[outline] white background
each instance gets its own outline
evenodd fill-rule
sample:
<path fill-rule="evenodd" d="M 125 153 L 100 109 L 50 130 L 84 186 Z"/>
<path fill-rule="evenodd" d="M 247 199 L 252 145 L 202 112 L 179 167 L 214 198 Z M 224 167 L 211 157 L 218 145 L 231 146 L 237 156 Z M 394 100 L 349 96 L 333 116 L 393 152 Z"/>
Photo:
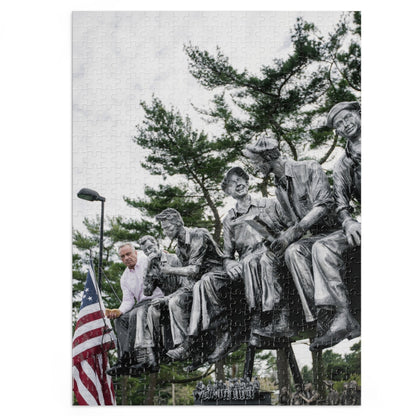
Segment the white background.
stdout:
<path fill-rule="evenodd" d="M 0 27 L 1 53 L 0 75 L 1 119 L 2 237 L 3 318 L 1 351 L 2 407 L 7 414 L 14 411 L 68 414 L 83 410 L 71 406 L 70 344 L 71 264 L 71 10 L 144 10 L 145 5 L 134 1 L 61 1 L 36 1 L 15 1 L 2 6 Z M 413 407 L 414 335 L 415 273 L 412 261 L 415 255 L 412 240 L 414 232 L 414 121 L 414 14 L 405 1 L 379 1 L 371 8 L 354 1 L 344 2 L 239 2 L 234 4 L 222 1 L 209 3 L 210 10 L 289 10 L 306 10 L 363 10 L 363 147 L 364 155 L 363 178 L 363 230 L 364 234 L 363 287 L 363 406 L 358 409 L 336 408 L 337 412 L 366 412 L 374 409 L 380 414 L 402 413 Z M 172 407 L 155 409 L 89 409 L 87 412 L 113 414 L 156 411 L 172 412 Z M 184 10 L 207 9 L 208 3 L 182 2 L 174 6 Z M 291 409 L 291 413 L 307 412 L 312 415 L 335 411 L 330 408 Z M 173 5 L 152 1 L 150 10 L 173 10 Z M 196 408 L 186 407 L 179 411 L 194 414 Z M 276 408 L 261 408 L 261 412 L 284 411 Z M 197 409 L 206 412 L 214 409 Z"/>

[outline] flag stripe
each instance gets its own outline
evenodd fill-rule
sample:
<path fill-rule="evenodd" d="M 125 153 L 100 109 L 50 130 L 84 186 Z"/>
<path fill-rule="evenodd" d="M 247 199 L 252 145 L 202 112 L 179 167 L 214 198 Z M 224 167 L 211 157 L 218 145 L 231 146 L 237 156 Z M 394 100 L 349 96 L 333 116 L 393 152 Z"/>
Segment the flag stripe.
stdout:
<path fill-rule="evenodd" d="M 102 390 L 101 383 L 99 379 L 100 361 L 99 359 L 100 355 L 94 357 L 90 357 L 86 360 L 81 363 L 81 367 L 85 374 L 89 379 L 91 384 L 94 388 L 95 392 L 94 395 L 99 405 L 104 405 L 104 399 L 102 394 Z M 93 362 L 97 359 L 97 363 Z M 102 361 L 101 364 L 102 366 Z"/>
<path fill-rule="evenodd" d="M 75 347 L 85 341 L 87 341 L 92 338 L 99 337 L 103 336 L 104 329 L 103 327 L 99 325 L 99 322 L 98 325 L 95 329 L 92 329 L 76 337 L 77 338 L 74 337 L 73 343 L 73 347 Z"/>
<path fill-rule="evenodd" d="M 80 404 L 82 400 L 86 405 L 98 405 L 98 403 L 94 396 L 91 392 L 90 386 L 85 386 L 88 382 L 88 379 L 86 379 L 83 373 L 78 370 L 78 367 L 74 366 L 73 369 L 74 379 L 77 385 L 77 389 L 79 393 L 79 396 L 77 396 L 77 399 Z"/>
<path fill-rule="evenodd" d="M 94 321 L 102 318 L 101 310 L 100 310 L 93 312 L 85 315 L 85 316 L 79 318 L 76 327 L 76 329 L 81 328 L 86 324 L 87 324 L 92 321 Z"/>

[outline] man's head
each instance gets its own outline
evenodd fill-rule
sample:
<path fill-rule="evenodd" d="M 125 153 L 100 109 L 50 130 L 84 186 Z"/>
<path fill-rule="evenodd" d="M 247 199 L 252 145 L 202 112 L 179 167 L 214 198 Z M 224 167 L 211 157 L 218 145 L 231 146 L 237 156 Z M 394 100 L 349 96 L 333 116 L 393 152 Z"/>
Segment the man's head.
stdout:
<path fill-rule="evenodd" d="M 361 113 L 360 106 L 358 102 L 341 102 L 332 107 L 328 114 L 327 119 L 327 126 L 333 129 L 335 129 L 337 134 L 347 139 L 353 138 L 357 136 L 361 133 Z"/>
<path fill-rule="evenodd" d="M 221 184 L 221 186 L 224 192 L 235 199 L 238 199 L 247 195 L 248 191 L 248 185 L 249 177 L 247 173 L 243 169 L 239 167 L 233 167 L 227 172 Z"/>
<path fill-rule="evenodd" d="M 120 257 L 122 261 L 128 268 L 132 269 L 135 267 L 137 260 L 137 252 L 133 244 L 131 243 L 126 243 L 121 245 L 120 245 L 118 250 L 119 254 Z"/>
<path fill-rule="evenodd" d="M 153 252 L 155 254 L 159 252 L 159 246 L 157 241 L 153 236 L 149 235 L 145 235 L 144 237 L 140 238 L 139 242 L 141 250 L 143 251 L 146 256 L 150 256 Z"/>
<path fill-rule="evenodd" d="M 180 230 L 184 227 L 184 223 L 182 218 L 179 212 L 172 208 L 168 208 L 164 210 L 159 214 L 155 216 L 156 220 L 160 221 L 162 229 L 165 235 L 169 238 L 173 239 L 178 236 Z"/>
<path fill-rule="evenodd" d="M 251 162 L 255 170 L 259 173 L 265 176 L 271 172 L 272 168 L 272 162 L 281 158 L 281 154 L 279 150 L 279 145 L 276 139 L 272 138 L 270 135 L 262 134 L 256 137 L 252 143 L 246 145 L 244 150 L 242 151 L 243 155 L 247 157 Z"/>

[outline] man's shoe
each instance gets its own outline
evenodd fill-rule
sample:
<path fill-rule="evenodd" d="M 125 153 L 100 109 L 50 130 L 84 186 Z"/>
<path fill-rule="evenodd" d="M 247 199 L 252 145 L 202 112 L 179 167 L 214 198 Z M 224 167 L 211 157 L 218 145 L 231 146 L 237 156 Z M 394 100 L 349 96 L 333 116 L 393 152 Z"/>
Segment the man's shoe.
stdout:
<path fill-rule="evenodd" d="M 114 377 L 122 375 L 126 375 L 129 373 L 129 369 L 125 364 L 118 361 L 115 365 L 107 370 L 106 373 L 111 376 Z"/>
<path fill-rule="evenodd" d="M 139 364 L 135 364 L 131 365 L 128 369 L 128 374 L 132 377 L 138 377 L 142 375 L 145 371 L 146 367 L 146 363 L 141 363 Z"/>
<path fill-rule="evenodd" d="M 249 343 L 249 345 L 255 347 L 259 347 L 261 344 L 261 340 L 259 335 L 255 333 L 252 332 L 250 336 Z"/>
<path fill-rule="evenodd" d="M 347 337 L 350 340 L 355 338 L 361 335 L 361 329 L 360 325 L 356 319 L 351 315 L 350 316 L 350 332 Z"/>
<path fill-rule="evenodd" d="M 331 347 L 337 344 L 344 339 L 347 338 L 349 332 L 345 329 L 341 329 L 335 332 L 328 331 L 323 337 L 316 338 L 310 346 L 310 351 L 319 351 L 323 349 Z"/>
<path fill-rule="evenodd" d="M 168 351 L 167 351 L 166 355 L 167 355 L 175 361 L 180 360 L 184 360 L 189 357 L 189 351 L 182 345 L 181 345 L 176 348 Z"/>
<path fill-rule="evenodd" d="M 231 333 L 228 331 L 223 334 L 223 335 L 221 339 L 213 353 L 208 356 L 208 362 L 212 364 L 220 360 L 226 356 L 230 351 L 231 353 L 231 346 L 232 340 Z"/>
<path fill-rule="evenodd" d="M 316 337 L 310 347 L 310 351 L 317 351 L 334 346 L 344 339 L 348 337 L 351 333 L 351 327 L 353 319 L 349 312 L 345 310 L 341 310 L 336 313 L 329 329 L 324 335 Z"/>
<path fill-rule="evenodd" d="M 331 305 L 326 306 L 322 306 L 318 307 L 317 313 L 316 334 L 317 338 L 324 336 L 328 332 L 335 317 L 336 313 L 335 307 Z"/>

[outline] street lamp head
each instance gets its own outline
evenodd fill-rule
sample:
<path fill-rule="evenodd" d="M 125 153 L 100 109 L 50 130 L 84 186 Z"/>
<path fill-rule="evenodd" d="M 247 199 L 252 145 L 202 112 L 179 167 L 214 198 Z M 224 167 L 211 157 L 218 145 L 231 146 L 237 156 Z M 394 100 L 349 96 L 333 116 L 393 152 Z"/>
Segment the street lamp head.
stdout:
<path fill-rule="evenodd" d="M 87 200 L 90 201 L 100 201 L 104 202 L 105 200 L 105 198 L 99 195 L 98 192 L 95 191 L 87 188 L 83 188 L 78 192 L 77 196 L 81 199 Z"/>

